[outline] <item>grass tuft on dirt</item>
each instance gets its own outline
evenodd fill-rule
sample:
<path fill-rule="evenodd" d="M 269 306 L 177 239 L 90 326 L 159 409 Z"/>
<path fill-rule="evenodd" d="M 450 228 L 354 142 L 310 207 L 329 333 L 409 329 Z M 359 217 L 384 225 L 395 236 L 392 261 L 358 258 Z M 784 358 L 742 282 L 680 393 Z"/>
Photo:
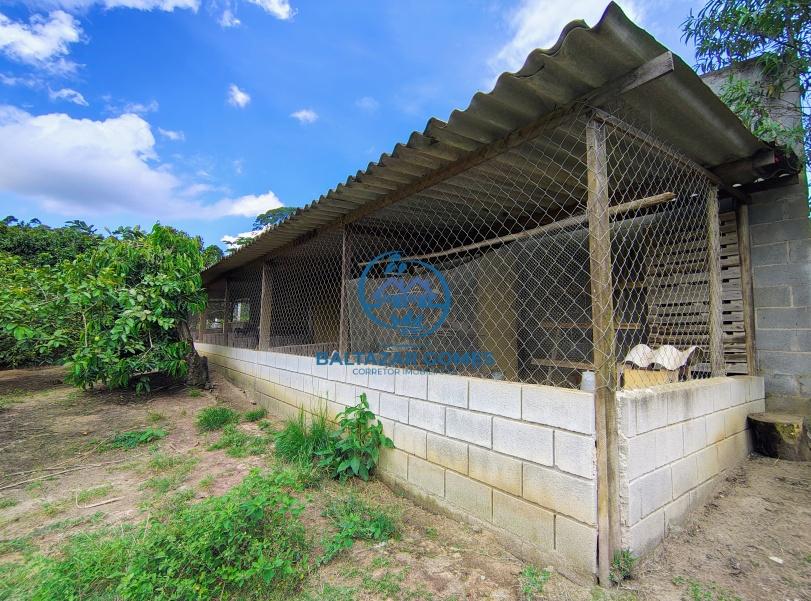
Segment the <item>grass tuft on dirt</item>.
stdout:
<path fill-rule="evenodd" d="M 303 410 L 300 410 L 296 418 L 287 421 L 281 431 L 275 435 L 275 450 L 277 455 L 286 461 L 294 463 L 307 463 L 312 462 L 319 452 L 327 448 L 329 444 L 332 430 L 324 410 L 313 415 L 308 422 Z"/>
<path fill-rule="evenodd" d="M 254 471 L 227 493 L 191 505 L 181 503 L 161 521 L 76 535 L 70 538 L 58 554 L 51 557 L 32 552 L 22 563 L 0 565 L 0 599 L 25 598 L 40 601 L 59 599 L 80 599 L 96 601 L 119 598 L 132 600 L 205 599 L 247 599 L 284 598 L 298 589 L 309 571 L 310 542 L 299 517 L 304 508 L 291 494 L 299 484 L 288 474 L 278 472 L 264 473 Z"/>
<path fill-rule="evenodd" d="M 202 409 L 198 414 L 196 423 L 199 430 L 205 432 L 220 430 L 227 425 L 239 422 L 239 414 L 228 407 L 213 406 Z"/>
<path fill-rule="evenodd" d="M 140 445 L 152 443 L 165 437 L 167 432 L 163 429 L 149 427 L 143 430 L 136 430 L 118 433 L 113 438 L 109 445 L 112 448 L 124 449 L 128 450 L 133 449 Z"/>

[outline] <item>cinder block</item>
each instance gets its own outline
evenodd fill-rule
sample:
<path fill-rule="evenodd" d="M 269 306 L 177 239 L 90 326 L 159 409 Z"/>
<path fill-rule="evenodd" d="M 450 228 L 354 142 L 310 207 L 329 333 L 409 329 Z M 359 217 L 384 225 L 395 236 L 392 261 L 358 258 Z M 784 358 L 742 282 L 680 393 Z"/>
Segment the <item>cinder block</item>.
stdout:
<path fill-rule="evenodd" d="M 464 474 L 468 474 L 468 444 L 434 434 L 428 433 L 427 438 L 427 457 L 428 461 L 438 464 Z"/>
<path fill-rule="evenodd" d="M 636 436 L 628 441 L 628 479 L 632 480 L 655 469 L 656 465 L 656 431 L 650 431 Z"/>
<path fill-rule="evenodd" d="M 754 289 L 754 303 L 756 308 L 771 307 L 787 307 L 791 306 L 791 288 L 786 285 L 781 286 L 759 287 Z"/>
<path fill-rule="evenodd" d="M 706 417 L 701 417 L 682 423 L 684 440 L 683 438 L 684 455 L 688 455 L 697 451 L 705 447 L 707 443 Z"/>
<path fill-rule="evenodd" d="M 756 312 L 756 327 L 764 329 L 807 329 L 811 328 L 811 308 L 807 307 L 792 307 L 790 308 L 759 308 Z M 811 280 L 811 263 L 806 267 Z"/>
<path fill-rule="evenodd" d="M 637 435 L 636 426 L 637 418 L 635 397 L 626 393 L 617 391 L 616 396 L 617 400 L 618 420 L 620 427 L 620 432 L 629 438 L 633 437 Z"/>
<path fill-rule="evenodd" d="M 335 382 L 317 377 L 313 377 L 312 384 L 312 393 L 321 398 L 334 401 L 336 397 L 335 392 Z"/>
<path fill-rule="evenodd" d="M 690 406 L 693 400 L 693 396 L 690 389 L 686 386 L 675 389 L 664 395 L 667 399 L 668 424 L 674 424 L 688 419 Z"/>
<path fill-rule="evenodd" d="M 395 376 L 395 394 L 426 400 L 427 396 L 427 374 L 414 372 L 407 370 L 399 370 Z"/>
<path fill-rule="evenodd" d="M 369 377 L 366 366 L 349 365 L 351 366 L 347 366 L 346 375 L 346 382 L 352 384 L 363 387 L 368 386 Z"/>
<path fill-rule="evenodd" d="M 730 405 L 732 407 L 740 405 L 749 401 L 748 394 L 749 396 L 749 385 L 747 381 L 739 377 L 730 378 L 730 386 L 732 397 Z"/>
<path fill-rule="evenodd" d="M 694 381 L 687 383 L 691 389 L 691 394 L 692 398 L 688 406 L 688 418 L 694 418 L 711 413 L 715 410 L 716 404 L 724 406 L 729 406 L 731 398 L 729 379 L 725 378 L 711 378 L 707 380 Z"/>
<path fill-rule="evenodd" d="M 477 378 L 471 378 L 469 382 L 469 405 L 470 409 L 502 416 L 521 419 L 521 385 L 507 382 L 502 382 Z"/>
<path fill-rule="evenodd" d="M 469 473 L 471 477 L 491 485 L 496 488 L 520 496 L 522 489 L 522 465 L 521 461 L 490 451 L 475 447 L 469 447 Z"/>
<path fill-rule="evenodd" d="M 378 367 L 368 366 L 374 369 L 374 371 L 368 375 L 368 387 L 385 392 L 394 393 L 395 391 L 395 373 L 393 369 L 384 367 Z"/>
<path fill-rule="evenodd" d="M 691 455 L 673 463 L 671 467 L 673 497 L 677 498 L 699 485 L 696 455 Z"/>
<path fill-rule="evenodd" d="M 544 550 L 553 550 L 555 541 L 554 532 L 554 514 L 527 502 L 494 489 L 493 494 L 493 523 Z"/>
<path fill-rule="evenodd" d="M 413 455 L 423 458 L 426 458 L 426 432 L 422 430 L 396 422 L 395 424 L 393 440 L 395 447 Z"/>
<path fill-rule="evenodd" d="M 555 464 L 560 470 L 588 478 L 595 478 L 596 458 L 595 442 L 592 437 L 556 430 L 554 434 L 554 450 Z"/>
<path fill-rule="evenodd" d="M 665 466 L 640 478 L 634 483 L 638 488 L 641 499 L 641 517 L 643 518 L 670 502 L 673 498 L 672 489 L 672 481 L 671 466 Z"/>
<path fill-rule="evenodd" d="M 420 400 L 410 399 L 408 418 L 410 424 L 421 428 L 442 434 L 445 432 L 445 407 L 438 404 Z"/>
<path fill-rule="evenodd" d="M 696 453 L 696 457 L 698 474 L 698 480 L 701 484 L 719 473 L 719 468 L 717 444 L 708 447 Z"/>
<path fill-rule="evenodd" d="M 542 467 L 531 464 L 524 464 L 523 477 L 523 497 L 545 508 L 551 509 L 557 513 L 563 513 L 588 524 L 596 524 L 596 485 L 594 481 L 589 481 L 549 468 Z"/>
<path fill-rule="evenodd" d="M 656 467 L 660 467 L 681 458 L 684 454 L 683 445 L 683 429 L 681 423 L 656 430 Z"/>
<path fill-rule="evenodd" d="M 750 400 L 757 400 L 764 399 L 765 397 L 764 378 L 759 376 L 749 376 L 748 379 L 750 387 L 749 396 Z M 809 345 L 807 350 L 811 350 L 811 333 L 809 333 L 808 339 Z"/>
<path fill-rule="evenodd" d="M 377 468 L 386 473 L 406 481 L 408 474 L 408 455 L 404 452 L 400 450 L 383 448 L 380 453 L 380 460 Z"/>
<path fill-rule="evenodd" d="M 667 532 L 671 527 L 679 525 L 686 519 L 691 509 L 690 494 L 687 493 L 673 501 L 665 507 L 665 532 Z"/>
<path fill-rule="evenodd" d="M 328 379 L 334 381 L 342 381 L 342 382 L 346 380 L 346 365 L 337 363 L 332 364 L 328 365 Z"/>
<path fill-rule="evenodd" d="M 378 421 L 383 425 L 383 434 L 393 440 L 394 434 L 394 427 L 396 422 L 392 420 L 386 418 L 378 417 Z"/>
<path fill-rule="evenodd" d="M 596 529 L 577 522 L 561 515 L 557 515 L 555 522 L 555 543 L 556 551 L 565 557 L 572 566 L 593 575 L 596 571 L 597 551 L 597 534 Z"/>
<path fill-rule="evenodd" d="M 586 434 L 593 434 L 595 421 L 594 406 L 594 394 L 590 393 L 556 387 L 529 385 L 524 385 L 522 389 L 522 418 L 526 421 L 538 423 Z"/>
<path fill-rule="evenodd" d="M 502 418 L 493 418 L 493 449 L 502 453 L 544 465 L 553 465 L 553 430 L 549 428 L 527 424 Z"/>
<path fill-rule="evenodd" d="M 358 401 L 356 393 L 356 389 L 355 385 L 342 382 L 335 382 L 335 402 L 347 406 L 355 405 Z"/>
<path fill-rule="evenodd" d="M 444 497 L 445 471 L 443 468 L 413 456 L 408 456 L 408 481 L 437 496 Z"/>
<path fill-rule="evenodd" d="M 751 240 L 753 248 L 760 245 L 775 243 L 781 241 L 806 239 L 808 236 L 808 218 L 799 218 L 801 219 L 783 220 L 770 223 L 751 225 Z"/>
<path fill-rule="evenodd" d="M 753 246 L 751 250 L 751 260 L 753 266 L 759 266 L 783 264 L 788 263 L 788 247 L 786 241 L 758 246 Z"/>
<path fill-rule="evenodd" d="M 668 399 L 666 396 L 654 393 L 643 395 L 641 394 L 637 396 L 637 434 L 643 433 L 666 426 L 668 419 Z"/>
<path fill-rule="evenodd" d="M 492 441 L 492 418 L 491 416 L 460 409 L 451 408 L 447 408 L 446 413 L 446 433 L 448 436 L 476 444 L 480 446 L 491 447 Z"/>
<path fill-rule="evenodd" d="M 408 423 L 409 399 L 389 393 L 381 392 L 380 397 L 380 414 L 385 417 L 404 423 Z"/>
<path fill-rule="evenodd" d="M 706 416 L 706 444 L 709 445 L 719 442 L 725 438 L 725 423 L 724 412 L 720 411 Z"/>
<path fill-rule="evenodd" d="M 467 511 L 473 516 L 492 523 L 492 489 L 486 485 L 451 471 L 446 471 L 445 498 L 451 503 Z"/>
<path fill-rule="evenodd" d="M 464 408 L 468 408 L 468 392 L 469 380 L 465 377 L 442 374 L 428 374 L 427 387 L 427 400 L 449 405 Z"/>
<path fill-rule="evenodd" d="M 718 453 L 719 469 L 725 470 L 735 466 L 746 458 L 749 453 L 748 432 L 743 431 L 725 439 L 718 444 Z"/>
<path fill-rule="evenodd" d="M 643 555 L 654 549 L 663 539 L 665 534 L 664 509 L 660 509 L 635 525 L 630 528 L 631 549 L 635 555 Z"/>
<path fill-rule="evenodd" d="M 361 394 L 365 394 L 370 409 L 375 415 L 379 416 L 380 404 L 380 391 L 367 388 L 356 387 L 355 392 L 357 396 L 357 402 L 360 402 Z"/>
<path fill-rule="evenodd" d="M 746 429 L 747 425 L 747 417 L 749 413 L 749 408 L 747 404 L 743 404 L 728 409 L 723 412 L 725 423 L 725 432 L 728 437 Z"/>

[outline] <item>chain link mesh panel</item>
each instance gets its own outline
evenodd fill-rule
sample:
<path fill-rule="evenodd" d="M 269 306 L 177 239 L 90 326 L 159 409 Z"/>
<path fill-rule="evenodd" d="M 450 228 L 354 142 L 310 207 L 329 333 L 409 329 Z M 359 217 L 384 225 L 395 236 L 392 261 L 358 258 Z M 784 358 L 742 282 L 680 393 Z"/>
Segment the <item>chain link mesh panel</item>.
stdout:
<path fill-rule="evenodd" d="M 589 249 L 587 128 L 596 116 L 603 134 L 610 227 L 614 356 L 623 386 L 634 387 L 710 375 L 708 355 L 713 314 L 709 307 L 711 280 L 707 246 L 712 184 L 694 165 L 641 129 L 626 125 L 634 118 L 620 107 L 611 115 L 584 108 L 551 123 L 543 133 L 499 155 L 339 229 L 321 233 L 230 274 L 209 286 L 210 300 L 203 328 L 197 328 L 199 340 L 247 348 L 271 349 L 297 354 L 338 351 L 364 356 L 370 353 L 416 351 L 433 359 L 412 367 L 481 377 L 571 387 L 581 386 L 582 372 L 594 370 L 592 290 Z M 395 189 L 398 169 L 412 173 L 420 151 L 414 150 L 407 163 L 390 157 L 385 172 L 368 177 L 368 184 Z M 492 362 L 458 362 L 460 355 L 490 352 Z M 398 252 L 396 274 L 378 256 Z M 415 306 L 423 315 L 412 323 Z"/>

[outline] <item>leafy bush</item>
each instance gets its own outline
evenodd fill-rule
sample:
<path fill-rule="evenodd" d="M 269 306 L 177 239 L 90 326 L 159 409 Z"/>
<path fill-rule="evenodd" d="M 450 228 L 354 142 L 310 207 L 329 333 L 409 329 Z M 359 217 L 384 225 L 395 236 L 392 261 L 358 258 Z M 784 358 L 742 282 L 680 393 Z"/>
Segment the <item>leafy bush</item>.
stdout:
<path fill-rule="evenodd" d="M 287 461 L 298 463 L 311 463 L 317 456 L 329 446 L 333 431 L 323 410 L 314 414 L 308 422 L 304 410 L 300 409 L 296 418 L 288 420 L 281 431 L 275 435 L 275 450 L 278 456 Z"/>
<path fill-rule="evenodd" d="M 217 406 L 213 406 L 202 409 L 198 414 L 196 423 L 199 430 L 204 431 L 213 431 L 221 429 L 227 425 L 239 422 L 239 414 L 230 408 Z"/>
<path fill-rule="evenodd" d="M 122 432 L 117 434 L 109 444 L 111 448 L 132 449 L 142 444 L 146 444 L 166 437 L 166 431 L 162 429 L 157 429 L 149 427 L 144 430 Z"/>
<path fill-rule="evenodd" d="M 355 495 L 351 495 L 341 499 L 333 499 L 325 509 L 324 515 L 329 518 L 338 529 L 337 533 L 324 544 L 324 555 L 319 559 L 319 563 L 327 563 L 343 550 L 349 548 L 353 545 L 354 540 L 386 540 L 396 533 L 397 529 L 394 518 L 382 508 L 371 506 Z"/>
<path fill-rule="evenodd" d="M 0 567 L 0 598 L 24 598 L 39 601 L 70 599 L 153 601 L 165 600 L 242 599 L 288 598 L 299 586 L 308 572 L 309 543 L 299 517 L 303 508 L 289 493 L 289 489 L 296 486 L 295 480 L 282 473 L 265 475 L 253 471 L 241 484 L 221 496 L 208 498 L 194 505 L 181 504 L 162 521 L 74 536 L 56 556 L 35 555 L 21 565 Z"/>
<path fill-rule="evenodd" d="M 362 393 L 358 404 L 347 408 L 337 416 L 339 429 L 331 433 L 329 445 L 318 454 L 322 457 L 320 465 L 328 469 L 332 476 L 343 480 L 352 475 L 368 480 L 379 460 L 380 447 L 393 448 L 393 441 L 384 435 L 382 425 L 370 410 L 366 394 Z"/>
<path fill-rule="evenodd" d="M 255 422 L 260 420 L 264 418 L 267 414 L 266 409 L 260 407 L 256 409 L 248 411 L 244 415 L 245 420 L 249 422 Z"/>
<path fill-rule="evenodd" d="M 261 455 L 266 451 L 269 440 L 267 436 L 258 436 L 249 434 L 239 429 L 233 424 L 229 424 L 224 427 L 222 435 L 217 442 L 209 446 L 209 450 L 214 450 L 225 449 L 228 455 L 234 457 L 245 457 L 251 455 Z"/>

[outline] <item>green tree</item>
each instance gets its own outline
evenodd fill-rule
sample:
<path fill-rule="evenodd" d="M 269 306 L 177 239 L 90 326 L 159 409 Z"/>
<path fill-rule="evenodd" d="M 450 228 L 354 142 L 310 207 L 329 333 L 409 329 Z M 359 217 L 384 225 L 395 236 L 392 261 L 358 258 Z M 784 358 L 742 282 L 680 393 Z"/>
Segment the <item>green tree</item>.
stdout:
<path fill-rule="evenodd" d="M 274 225 L 282 221 L 297 211 L 296 207 L 278 207 L 267 211 L 258 215 L 255 219 L 252 229 L 255 231 Z"/>
<path fill-rule="evenodd" d="M 755 81 L 739 78 L 733 73 L 721 92 L 721 97 L 742 119 L 758 137 L 785 147 L 804 146 L 806 157 L 811 149 L 811 113 L 808 102 L 808 94 L 811 83 L 811 4 L 806 0 L 710 0 L 697 14 L 691 13 L 682 25 L 684 40 L 695 42 L 698 68 L 705 71 L 738 65 L 747 61 L 756 61 L 763 75 Z M 775 117 L 782 110 L 788 113 L 799 110 L 804 127 L 789 125 Z M 780 107 L 785 91 L 798 91 L 800 98 L 799 107 Z"/>
<path fill-rule="evenodd" d="M 78 221 L 68 222 L 65 227 L 52 228 L 42 224 L 37 218 L 29 222 L 21 221 L 12 216 L 7 216 L 0 224 L 0 251 L 20 257 L 26 264 L 36 267 L 48 265 L 56 265 L 65 260 L 71 260 L 99 243 L 102 238 L 95 234 L 95 229 L 84 222 Z"/>

